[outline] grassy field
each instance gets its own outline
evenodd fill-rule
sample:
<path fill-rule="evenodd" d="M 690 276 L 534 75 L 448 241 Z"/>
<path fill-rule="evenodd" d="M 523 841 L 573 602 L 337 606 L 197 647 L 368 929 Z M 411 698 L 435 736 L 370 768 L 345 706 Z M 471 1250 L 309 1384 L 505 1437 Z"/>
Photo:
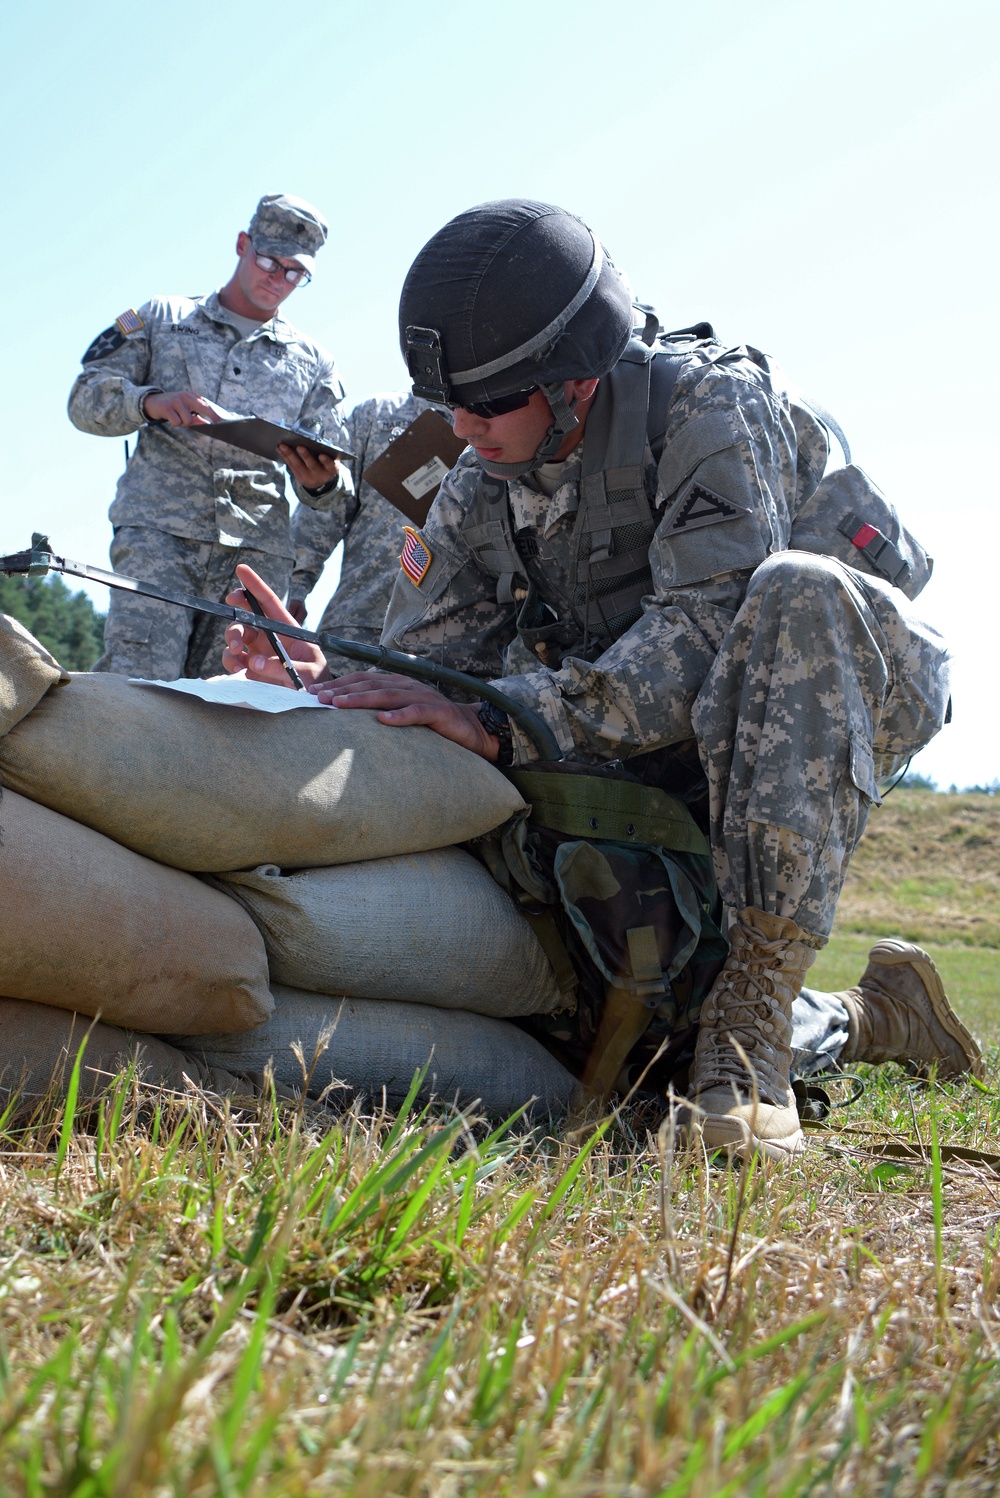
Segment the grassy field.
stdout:
<path fill-rule="evenodd" d="M 871 935 L 895 930 L 928 944 L 960 991 L 960 1006 L 992 1044 L 988 1085 L 920 1085 L 893 1067 L 871 1072 L 866 1097 L 794 1167 L 731 1171 L 678 1151 L 656 1116 L 632 1110 L 576 1133 L 488 1126 L 448 1112 L 342 1117 L 284 1106 L 150 1101 L 127 1076 L 89 1121 L 52 1107 L 26 1128 L 5 1123 L 0 1148 L 0 1491 L 5 1495 L 205 1495 L 459 1498 L 463 1495 L 672 1498 L 994 1494 L 1000 1487 L 1000 1174 L 952 1153 L 953 1147 L 996 1148 L 1000 1095 L 991 995 L 998 985 L 1000 806 L 993 799 L 895 793 L 880 815 L 852 876 L 836 938 L 818 970 L 833 983 L 856 980 Z M 911 1141 L 913 1158 L 893 1158 L 882 1142 Z M 898 903 L 880 870 L 887 862 L 900 873 Z"/>
<path fill-rule="evenodd" d="M 1000 1040 L 1000 797 L 981 794 L 939 794 L 898 788 L 874 814 L 852 864 L 839 907 L 833 938 L 810 972 L 810 985 L 835 990 L 858 980 L 872 938 L 893 934 L 926 947 L 938 964 L 954 1002 L 973 1029 L 991 1040 Z"/>

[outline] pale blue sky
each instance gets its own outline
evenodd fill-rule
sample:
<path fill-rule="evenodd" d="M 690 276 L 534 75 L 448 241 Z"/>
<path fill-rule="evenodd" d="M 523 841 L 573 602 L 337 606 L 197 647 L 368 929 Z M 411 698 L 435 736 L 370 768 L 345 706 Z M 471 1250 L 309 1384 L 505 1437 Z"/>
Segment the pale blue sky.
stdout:
<path fill-rule="evenodd" d="M 104 565 L 110 533 L 105 514 L 123 458 L 122 443 L 78 434 L 65 417 L 65 399 L 85 347 L 120 312 L 155 293 L 207 291 L 230 274 L 236 237 L 263 191 L 290 191 L 318 203 L 333 225 L 314 283 L 285 304 L 289 316 L 335 352 L 351 401 L 404 384 L 394 327 L 399 285 L 416 250 L 451 214 L 484 199 L 523 194 L 561 203 L 589 221 L 640 292 L 673 327 L 707 317 L 728 342 L 748 341 L 777 355 L 791 378 L 840 417 L 860 463 L 876 478 L 938 560 L 924 611 L 954 641 L 956 718 L 913 766 L 947 786 L 1000 777 L 994 609 L 998 575 L 996 189 L 999 8 L 994 1 L 706 0 L 699 6 L 664 0 L 412 4 L 347 0 L 313 9 L 251 0 L 169 12 L 103 0 L 85 7 L 53 0 L 7 10 L 0 31 L 6 65 L 0 114 L 8 147 L 0 273 L 11 297 L 2 403 L 8 460 L 0 550 L 14 550 L 43 528 L 61 552 Z M 321 606 L 335 576 L 330 567 L 311 601 Z"/>

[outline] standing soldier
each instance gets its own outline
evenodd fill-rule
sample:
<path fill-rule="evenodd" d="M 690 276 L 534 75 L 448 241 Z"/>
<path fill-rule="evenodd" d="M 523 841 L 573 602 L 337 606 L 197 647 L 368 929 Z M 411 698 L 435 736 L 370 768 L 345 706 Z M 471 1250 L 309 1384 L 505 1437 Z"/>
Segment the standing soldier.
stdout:
<path fill-rule="evenodd" d="M 212 424 L 230 412 L 255 415 L 344 441 L 336 410 L 344 393 L 331 356 L 280 316 L 279 308 L 297 287 L 307 284 L 328 231 L 326 221 L 312 205 L 286 194 L 262 197 L 247 231 L 236 237 L 237 266 L 226 285 L 204 297 L 155 297 L 137 311 L 128 309 L 90 345 L 69 398 L 69 417 L 81 431 L 117 437 L 142 428 L 111 507 L 113 568 L 172 591 L 221 601 L 232 588 L 237 560 L 248 561 L 281 597 L 287 593 L 292 563 L 286 466 L 295 495 L 308 506 L 329 507 L 346 486 L 335 459 L 283 444 L 284 466 L 192 430 Z M 105 632 L 105 652 L 94 669 L 139 677 L 171 679 L 215 674 L 223 641 L 220 622 L 135 595 L 113 591 Z"/>
<path fill-rule="evenodd" d="M 350 465 L 355 493 L 341 493 L 332 509 L 323 513 L 300 506 L 291 523 L 295 558 L 288 608 L 299 622 L 305 621 L 306 601 L 332 551 L 343 540 L 344 548 L 339 583 L 324 612 L 319 629 L 364 643 L 377 644 L 398 568 L 403 539 L 404 516 L 364 478 L 364 471 L 425 411 L 435 409 L 450 421 L 450 412 L 408 393 L 376 395 L 359 403 L 346 418 L 347 441 L 353 456 Z M 339 657 L 329 659 L 333 671 L 351 671 L 356 667 Z"/>

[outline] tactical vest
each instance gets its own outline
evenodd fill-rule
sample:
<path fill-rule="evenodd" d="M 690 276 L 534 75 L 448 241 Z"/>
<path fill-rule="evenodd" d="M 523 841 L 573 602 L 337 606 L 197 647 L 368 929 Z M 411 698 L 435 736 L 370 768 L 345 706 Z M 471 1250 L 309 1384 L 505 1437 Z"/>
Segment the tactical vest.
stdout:
<path fill-rule="evenodd" d="M 715 339 L 711 326 L 704 323 L 659 337 L 653 345 L 634 338 L 616 366 L 600 383 L 583 438 L 579 504 L 572 535 L 568 588 L 557 587 L 547 563 L 545 538 L 514 533 L 506 481 L 483 473 L 461 529 L 469 550 L 483 570 L 497 578 L 497 602 L 517 605 L 516 628 L 522 642 L 544 665 L 558 669 L 565 653 L 595 661 L 642 616 L 642 600 L 653 588 L 648 550 L 659 522 L 656 509 L 657 471 L 673 388 L 695 342 Z M 790 402 L 794 424 L 818 420 L 833 432 L 844 451 L 845 466 L 825 476 L 801 471 L 788 547 L 831 556 L 859 570 L 883 577 L 914 599 L 928 579 L 934 563 L 901 523 L 894 509 L 863 471 L 852 463 L 847 441 L 836 422 L 824 409 L 802 398 Z"/>
<path fill-rule="evenodd" d="M 483 474 L 462 526 L 462 536 L 481 568 L 497 577 L 497 602 L 518 605 L 516 624 L 523 643 L 547 665 L 557 667 L 567 651 L 594 660 L 642 616 L 641 600 L 652 590 L 648 550 L 658 523 L 655 505 L 658 460 L 666 409 L 686 353 L 670 353 L 634 339 L 610 375 L 601 380 L 584 433 L 579 505 L 572 536 L 568 590 L 556 589 L 546 569 L 545 539 L 514 535 L 506 481 Z M 711 337 L 706 324 L 691 332 Z M 659 426 L 659 432 L 646 430 L 651 421 Z"/>

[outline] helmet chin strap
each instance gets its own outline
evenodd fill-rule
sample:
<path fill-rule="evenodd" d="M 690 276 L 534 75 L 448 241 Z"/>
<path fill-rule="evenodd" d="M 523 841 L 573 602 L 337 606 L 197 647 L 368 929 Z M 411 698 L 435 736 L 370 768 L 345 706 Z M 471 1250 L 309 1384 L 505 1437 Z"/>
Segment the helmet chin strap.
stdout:
<path fill-rule="evenodd" d="M 532 458 L 514 463 L 480 462 L 485 471 L 492 476 L 506 479 L 522 477 L 555 458 L 567 434 L 579 426 L 579 419 L 574 413 L 577 401 L 566 402 L 563 381 L 539 385 L 548 402 L 554 419 Z"/>

